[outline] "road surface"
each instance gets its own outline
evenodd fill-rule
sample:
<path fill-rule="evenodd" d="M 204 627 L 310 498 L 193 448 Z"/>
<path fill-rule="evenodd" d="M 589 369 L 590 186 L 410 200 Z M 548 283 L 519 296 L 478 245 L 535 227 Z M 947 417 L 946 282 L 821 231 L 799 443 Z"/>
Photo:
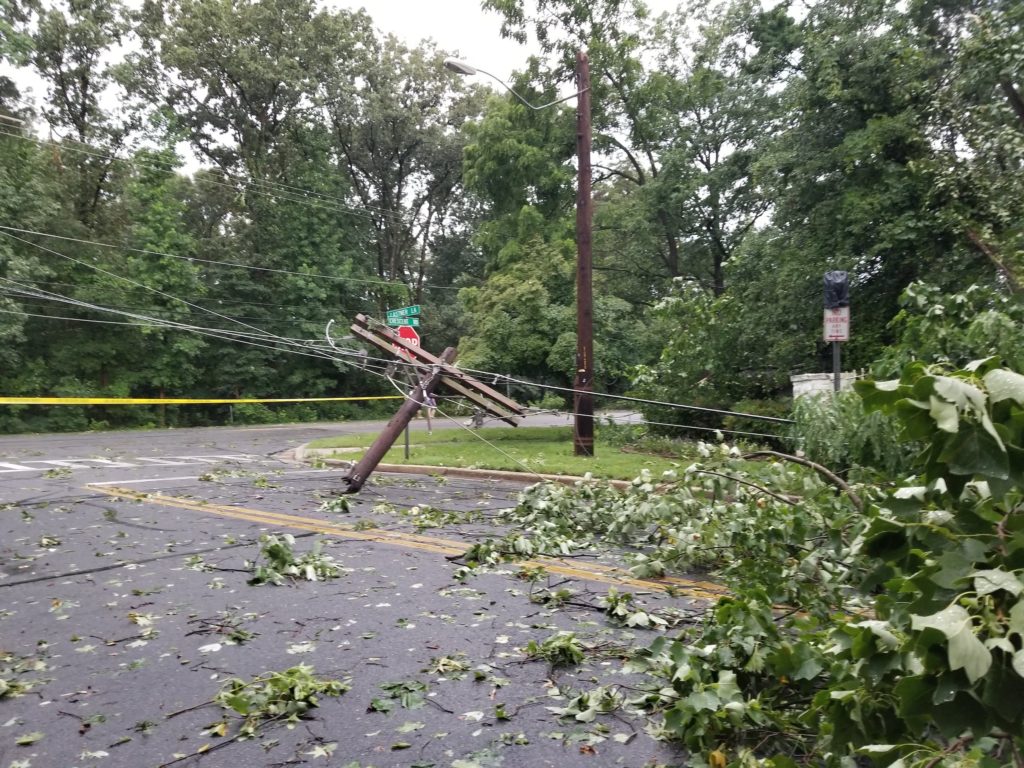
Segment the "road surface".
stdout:
<path fill-rule="evenodd" d="M 626 682 L 617 659 L 597 655 L 578 668 L 555 669 L 526 657 L 525 646 L 567 629 L 597 644 L 647 644 L 656 636 L 609 627 L 599 611 L 550 609 L 529 601 L 531 586 L 515 576 L 516 566 L 460 583 L 452 579 L 458 555 L 473 542 L 504 532 L 493 519 L 497 509 L 514 504 L 521 484 L 464 478 L 381 476 L 352 498 L 347 513 L 337 506 L 341 471 L 313 469 L 284 459 L 285 451 L 312 439 L 347 431 L 376 431 L 380 422 L 0 437 L 0 676 L 10 688 L 0 699 L 0 765 L 37 768 L 181 766 L 494 766 L 678 765 L 680 753 L 642 732 L 643 723 L 604 718 L 604 723 L 561 722 L 549 710 L 598 682 Z M 242 718 L 210 703 L 227 680 L 287 669 L 301 663 L 351 688 L 338 697 L 325 697 L 295 729 L 267 725 L 252 740 L 236 740 Z M 317 539 L 342 569 L 339 579 L 286 586 L 249 585 L 250 561 L 259 558 L 261 533 L 293 533 L 296 552 L 307 552 Z M 593 603 L 622 577 L 605 562 L 551 561 L 545 584 L 558 585 Z M 698 611 L 707 595 L 669 599 L 657 589 L 639 590 L 651 604 L 666 601 Z"/>

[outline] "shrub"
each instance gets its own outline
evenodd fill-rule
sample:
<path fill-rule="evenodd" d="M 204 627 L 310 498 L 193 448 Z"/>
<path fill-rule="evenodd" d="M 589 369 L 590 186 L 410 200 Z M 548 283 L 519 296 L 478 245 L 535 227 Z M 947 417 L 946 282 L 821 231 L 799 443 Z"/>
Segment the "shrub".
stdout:
<path fill-rule="evenodd" d="M 839 471 L 847 471 L 856 467 L 869 468 L 890 476 L 900 475 L 909 471 L 915 446 L 900 443 L 900 425 L 895 417 L 878 411 L 866 412 L 860 395 L 850 390 L 837 393 L 825 393 L 797 398 L 792 413 L 796 422 L 791 431 L 797 445 L 809 459 Z"/>

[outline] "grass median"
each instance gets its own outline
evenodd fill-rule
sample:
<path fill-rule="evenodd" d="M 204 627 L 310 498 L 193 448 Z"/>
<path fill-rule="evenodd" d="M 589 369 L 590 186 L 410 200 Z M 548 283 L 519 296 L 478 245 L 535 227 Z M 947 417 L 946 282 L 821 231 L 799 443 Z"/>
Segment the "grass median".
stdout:
<path fill-rule="evenodd" d="M 678 468 L 686 459 L 682 457 L 674 459 L 639 452 L 601 441 L 599 431 L 595 447 L 596 457 L 578 457 L 573 454 L 572 427 L 520 427 L 516 428 L 483 428 L 475 430 L 455 429 L 434 430 L 433 434 L 415 431 L 411 436 L 410 457 L 407 462 L 404 455 L 404 443 L 401 438 L 385 457 L 384 463 L 472 468 L 565 475 L 583 475 L 590 472 L 594 477 L 631 480 L 647 468 L 655 478 L 667 470 Z M 309 448 L 324 449 L 337 448 L 336 458 L 356 460 L 362 453 L 351 449 L 367 448 L 376 435 L 361 434 L 318 439 L 309 444 Z"/>

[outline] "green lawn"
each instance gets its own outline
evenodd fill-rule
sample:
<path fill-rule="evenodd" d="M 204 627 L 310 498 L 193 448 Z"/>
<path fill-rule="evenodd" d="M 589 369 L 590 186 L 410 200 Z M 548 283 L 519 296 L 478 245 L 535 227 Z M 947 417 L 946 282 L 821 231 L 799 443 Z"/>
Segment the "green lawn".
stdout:
<path fill-rule="evenodd" d="M 602 443 L 598 434 L 595 449 L 596 457 L 590 458 L 573 456 L 572 427 L 523 427 L 514 429 L 484 428 L 470 432 L 462 429 L 435 430 L 432 436 L 422 432 L 412 432 L 409 462 L 404 459 L 404 442 L 402 437 L 384 459 L 384 463 L 477 468 L 549 474 L 580 475 L 590 472 L 597 478 L 633 479 L 645 468 L 658 478 L 663 471 L 679 467 L 686 459 L 671 460 L 662 457 L 624 451 L 619 448 Z M 366 448 L 376 435 L 370 434 L 318 439 L 309 444 L 309 448 Z M 357 459 L 360 453 L 345 452 L 337 454 L 338 458 Z"/>

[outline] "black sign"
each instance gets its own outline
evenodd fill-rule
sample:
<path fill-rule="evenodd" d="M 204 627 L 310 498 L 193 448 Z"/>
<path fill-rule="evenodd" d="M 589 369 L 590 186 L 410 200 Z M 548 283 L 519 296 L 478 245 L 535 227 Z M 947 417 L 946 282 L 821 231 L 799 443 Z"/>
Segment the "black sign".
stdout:
<path fill-rule="evenodd" d="M 826 309 L 834 309 L 842 307 L 847 307 L 850 305 L 848 276 L 846 271 L 831 271 L 824 274 L 824 305 Z"/>

